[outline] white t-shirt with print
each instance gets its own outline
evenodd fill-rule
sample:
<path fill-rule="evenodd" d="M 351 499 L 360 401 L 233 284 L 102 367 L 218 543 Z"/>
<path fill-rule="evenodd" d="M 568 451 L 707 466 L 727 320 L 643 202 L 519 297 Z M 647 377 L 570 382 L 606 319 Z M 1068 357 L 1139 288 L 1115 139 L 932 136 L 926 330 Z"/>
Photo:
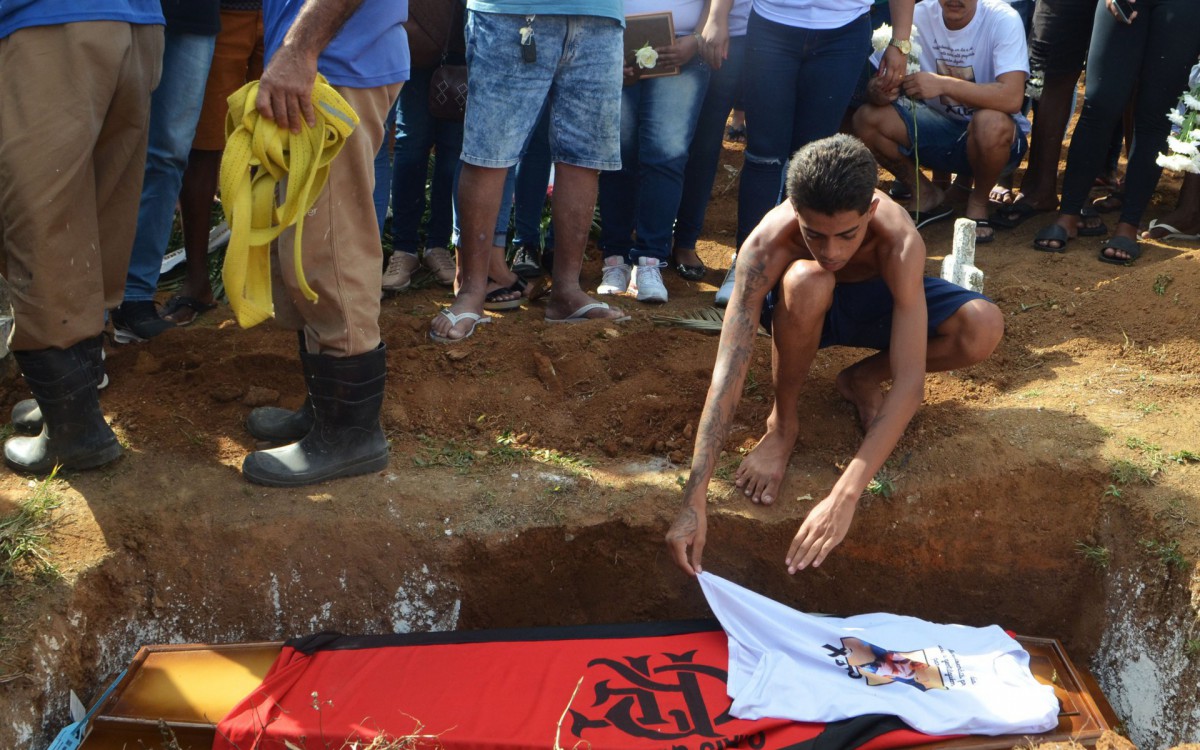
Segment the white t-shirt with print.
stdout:
<path fill-rule="evenodd" d="M 937 624 L 910 617 L 879 613 L 842 618 L 808 616 L 711 574 L 702 572 L 698 578 L 709 604 L 729 639 L 728 695 L 734 700 L 729 713 L 740 719 L 778 718 L 810 722 L 831 722 L 873 713 L 897 716 L 916 730 L 932 734 L 978 734 L 1041 733 L 1058 726 L 1059 703 L 1051 686 L 1039 683 L 1029 672 L 1029 654 L 997 625 L 984 628 Z"/>
<path fill-rule="evenodd" d="M 913 22 L 921 49 L 920 70 L 946 75 L 981 84 L 994 83 L 1001 74 L 1017 71 L 1029 74 L 1028 55 L 1025 32 L 1019 15 L 1007 4 L 999 0 L 979 0 L 975 16 L 963 29 L 949 30 L 942 19 L 942 10 L 938 0 L 926 0 L 915 5 Z M 970 107 L 943 96 L 925 100 L 926 104 L 943 115 L 961 121 L 969 121 L 974 110 Z M 1029 121 L 1022 116 L 1018 120 L 1023 133 L 1029 133 Z"/>

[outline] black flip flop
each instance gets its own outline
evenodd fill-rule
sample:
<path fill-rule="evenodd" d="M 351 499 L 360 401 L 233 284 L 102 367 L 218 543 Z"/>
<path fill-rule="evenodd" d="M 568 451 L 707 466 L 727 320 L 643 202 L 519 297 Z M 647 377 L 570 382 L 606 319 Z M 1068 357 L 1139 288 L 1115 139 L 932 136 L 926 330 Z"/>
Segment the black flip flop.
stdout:
<path fill-rule="evenodd" d="M 976 224 L 976 244 L 987 244 L 993 242 L 995 238 L 995 227 L 993 227 L 989 219 L 972 219 Z M 990 230 L 988 233 L 981 236 L 977 231 L 981 229 Z"/>
<path fill-rule="evenodd" d="M 1141 245 L 1137 241 L 1124 236 L 1116 235 L 1107 240 L 1102 246 L 1098 255 L 1099 260 L 1106 263 L 1125 266 L 1133 264 L 1141 255 L 1143 251 Z M 1130 257 L 1122 258 L 1106 255 L 1105 250 L 1109 248 L 1123 252 Z"/>
<path fill-rule="evenodd" d="M 1041 211 L 1022 200 L 1000 207 L 991 214 L 989 221 L 995 228 L 1012 229 L 1017 227 L 1028 219 Z"/>
<path fill-rule="evenodd" d="M 518 275 L 509 286 L 494 289 L 486 294 L 483 309 L 487 311 L 504 311 L 519 308 L 526 300 L 528 283 Z M 500 299 L 511 294 L 521 295 L 511 299 Z M 500 283 L 490 279 L 494 283 Z"/>
<path fill-rule="evenodd" d="M 1077 235 L 1081 237 L 1089 237 L 1104 236 L 1108 234 L 1108 228 L 1100 219 L 1099 213 L 1089 207 L 1085 207 L 1080 214 L 1080 220 L 1077 227 Z M 1089 226 L 1087 220 L 1095 220 L 1096 223 Z"/>
<path fill-rule="evenodd" d="M 1035 235 L 1032 244 L 1035 250 L 1052 253 L 1065 253 L 1068 242 L 1072 239 L 1065 228 L 1054 222 L 1038 231 Z M 1055 241 L 1061 243 L 1056 247 L 1046 244 Z"/>

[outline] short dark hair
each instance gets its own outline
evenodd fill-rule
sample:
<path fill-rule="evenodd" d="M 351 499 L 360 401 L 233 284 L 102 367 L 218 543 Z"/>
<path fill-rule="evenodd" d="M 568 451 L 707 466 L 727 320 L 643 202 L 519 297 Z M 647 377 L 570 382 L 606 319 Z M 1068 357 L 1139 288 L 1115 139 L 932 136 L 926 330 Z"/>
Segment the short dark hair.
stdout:
<path fill-rule="evenodd" d="M 838 134 L 809 143 L 798 150 L 791 158 L 787 173 L 786 193 L 795 209 L 804 208 L 828 215 L 852 210 L 862 214 L 869 210 L 878 178 L 878 168 L 875 158 L 863 142 L 851 135 Z"/>

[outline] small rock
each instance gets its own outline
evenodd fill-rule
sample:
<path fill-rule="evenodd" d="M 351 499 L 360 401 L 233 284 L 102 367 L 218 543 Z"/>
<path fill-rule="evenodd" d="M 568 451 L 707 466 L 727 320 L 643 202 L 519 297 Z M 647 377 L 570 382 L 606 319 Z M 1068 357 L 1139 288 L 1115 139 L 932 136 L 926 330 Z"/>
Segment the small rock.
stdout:
<path fill-rule="evenodd" d="M 243 393 L 241 388 L 233 384 L 226 383 L 224 384 L 218 384 L 209 390 L 209 394 L 212 399 L 219 403 L 227 403 L 240 399 Z"/>
<path fill-rule="evenodd" d="M 242 400 L 242 404 L 250 408 L 276 404 L 279 398 L 280 393 L 276 390 L 259 386 L 250 386 Z"/>
<path fill-rule="evenodd" d="M 662 453 L 666 451 L 666 442 L 659 440 L 654 443 L 654 448 L 655 452 Z"/>
<path fill-rule="evenodd" d="M 608 339 L 614 339 L 620 336 L 620 333 L 617 329 L 609 327 L 604 329 L 603 332 L 604 337 Z"/>
<path fill-rule="evenodd" d="M 674 464 L 681 464 L 685 461 L 685 457 L 682 451 L 676 450 L 668 453 L 668 459 Z"/>
<path fill-rule="evenodd" d="M 621 444 L 626 447 L 633 447 L 635 441 L 631 437 L 626 436 L 621 439 Z"/>
<path fill-rule="evenodd" d="M 614 457 L 618 455 L 619 451 L 619 446 L 614 442 L 608 441 L 603 443 L 601 447 L 602 451 L 609 457 Z"/>
<path fill-rule="evenodd" d="M 687 440 L 692 440 L 694 433 L 694 426 L 692 422 L 688 422 L 685 426 L 683 430 L 683 437 Z"/>
<path fill-rule="evenodd" d="M 655 452 L 656 448 L 656 442 L 651 438 L 646 440 L 643 444 L 643 452 L 647 454 Z"/>
<path fill-rule="evenodd" d="M 450 349 L 445 354 L 446 358 L 452 361 L 461 361 L 470 355 L 470 351 L 463 349 Z"/>
<path fill-rule="evenodd" d="M 547 390 L 556 392 L 561 390 L 561 385 L 556 371 L 551 361 L 546 355 L 539 352 L 533 352 L 533 358 L 537 376 Z"/>

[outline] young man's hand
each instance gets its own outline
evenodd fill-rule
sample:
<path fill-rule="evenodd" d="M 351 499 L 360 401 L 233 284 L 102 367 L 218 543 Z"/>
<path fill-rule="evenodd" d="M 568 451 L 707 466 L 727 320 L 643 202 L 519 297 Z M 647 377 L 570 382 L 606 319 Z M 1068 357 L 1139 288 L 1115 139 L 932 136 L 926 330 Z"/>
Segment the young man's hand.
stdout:
<path fill-rule="evenodd" d="M 877 106 L 884 106 L 896 101 L 899 97 L 900 92 L 899 85 L 889 86 L 884 78 L 880 77 L 872 77 L 869 81 L 867 87 L 867 97 L 870 104 Z"/>
<path fill-rule="evenodd" d="M 851 524 L 856 508 L 857 500 L 847 500 L 830 495 L 815 506 L 809 513 L 792 542 L 785 561 L 790 575 L 809 566 L 818 567 L 828 555 L 845 537 Z"/>
<path fill-rule="evenodd" d="M 678 567 L 693 577 L 701 571 L 701 561 L 706 535 L 706 514 L 703 509 L 698 511 L 692 504 L 685 504 L 667 533 L 666 540 L 672 559 Z M 690 561 L 687 552 L 689 545 L 692 549 Z"/>
<path fill-rule="evenodd" d="M 902 88 L 904 93 L 915 100 L 935 99 L 944 93 L 943 82 L 943 77 L 931 72 L 922 71 L 903 78 Z"/>

